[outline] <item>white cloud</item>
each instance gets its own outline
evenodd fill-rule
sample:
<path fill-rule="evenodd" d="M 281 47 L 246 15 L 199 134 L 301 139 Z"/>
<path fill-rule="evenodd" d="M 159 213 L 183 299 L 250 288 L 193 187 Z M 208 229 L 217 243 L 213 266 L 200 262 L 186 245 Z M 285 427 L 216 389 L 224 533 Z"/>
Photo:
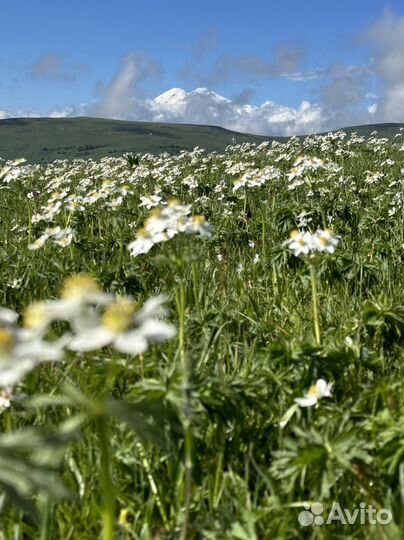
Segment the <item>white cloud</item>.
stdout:
<path fill-rule="evenodd" d="M 80 114 L 110 118 L 145 121 L 183 123 L 215 125 L 238 131 L 261 134 L 276 135 L 290 135 L 298 133 L 311 133 L 324 128 L 326 116 L 321 106 L 304 101 L 296 108 L 281 105 L 268 101 L 259 106 L 245 104 L 237 98 L 233 101 L 205 88 L 201 88 L 188 92 L 180 88 L 174 88 L 153 99 L 147 99 L 142 91 L 142 86 L 144 82 L 159 73 L 159 65 L 147 56 L 131 52 L 124 57 L 116 74 L 108 84 L 97 86 L 97 99 L 82 110 Z M 290 50 L 285 48 L 279 51 L 280 60 L 288 67 L 293 64 L 295 57 Z"/>
<path fill-rule="evenodd" d="M 404 121 L 404 16 L 399 17 L 394 15 L 390 10 L 386 10 L 383 16 L 364 32 L 363 39 L 368 45 L 373 56 L 371 66 L 373 71 L 382 83 L 382 94 L 377 104 L 377 120 L 384 122 L 400 122 Z"/>
<path fill-rule="evenodd" d="M 74 115 L 74 108 L 72 107 L 68 107 L 60 109 L 60 108 L 54 110 L 49 113 L 49 118 L 63 118 L 70 117 Z"/>
<path fill-rule="evenodd" d="M 178 88 L 174 88 L 153 99 L 140 101 L 132 99 L 132 110 L 127 112 L 126 118 L 134 120 L 214 125 L 237 131 L 268 135 L 292 135 L 298 133 L 311 133 L 325 128 L 326 116 L 321 106 L 304 101 L 298 108 L 289 107 L 268 101 L 259 106 L 255 106 L 248 104 L 240 104 L 205 88 L 199 88 L 191 92 Z"/>
<path fill-rule="evenodd" d="M 96 100 L 89 109 L 89 114 L 110 118 L 125 119 L 135 111 L 137 104 L 141 109 L 143 98 L 142 85 L 144 81 L 160 73 L 160 67 L 158 63 L 145 54 L 140 53 L 130 52 L 122 59 L 120 68 L 109 84 L 99 84 L 96 92 L 97 96 Z"/>

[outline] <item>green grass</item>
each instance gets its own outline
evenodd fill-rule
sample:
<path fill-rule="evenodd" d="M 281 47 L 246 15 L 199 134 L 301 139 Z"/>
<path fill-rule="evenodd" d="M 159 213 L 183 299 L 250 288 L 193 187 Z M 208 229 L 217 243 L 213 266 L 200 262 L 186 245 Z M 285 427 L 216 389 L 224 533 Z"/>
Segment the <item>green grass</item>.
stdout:
<path fill-rule="evenodd" d="M 166 294 L 169 320 L 177 329 L 176 337 L 135 356 L 122 354 L 110 347 L 90 353 L 67 352 L 64 362 L 38 365 L 15 390 L 26 395 L 0 414 L 0 537 L 18 539 L 210 539 L 214 540 L 375 539 L 400 540 L 403 528 L 404 456 L 404 273 L 404 209 L 403 134 L 385 141 L 334 136 L 293 139 L 284 143 L 235 145 L 222 154 L 196 151 L 175 156 L 141 155 L 137 164 L 122 158 L 60 162 L 38 167 L 15 166 L 15 179 L 3 175 L 0 239 L 2 271 L 0 275 L 1 305 L 22 312 L 32 301 L 58 298 L 65 278 L 81 272 L 95 276 L 107 292 L 132 296 L 139 307 L 152 295 Z M 164 203 L 175 197 L 192 206 L 192 214 L 202 214 L 215 229 L 211 239 L 182 233 L 133 258 L 127 249 L 149 214 L 140 197 L 158 194 Z M 393 521 L 388 525 L 361 523 L 301 527 L 297 518 L 306 503 L 322 502 L 327 517 L 335 501 L 352 512 L 362 504 L 392 511 Z M 285 244 L 294 229 L 318 230 L 328 226 L 341 239 L 333 254 L 318 253 L 312 277 L 308 261 L 294 256 Z M 49 227 L 58 226 L 75 230 L 72 245 L 62 248 L 48 240 L 38 251 L 27 247 Z M 332 396 L 321 399 L 317 407 L 291 408 L 320 377 L 333 384 Z M 70 330 L 66 322 L 56 322 L 47 332 L 46 339 L 53 340 Z M 316 280 L 319 313 L 315 325 L 312 278 Z M 245 172 L 256 186 L 233 188 Z M 293 170 L 299 156 L 307 156 L 305 170 Z M 56 213 L 46 221 L 42 217 L 53 204 Z M 72 212 L 69 197 L 85 208 Z M 314 166 L 308 157 L 321 159 Z"/>

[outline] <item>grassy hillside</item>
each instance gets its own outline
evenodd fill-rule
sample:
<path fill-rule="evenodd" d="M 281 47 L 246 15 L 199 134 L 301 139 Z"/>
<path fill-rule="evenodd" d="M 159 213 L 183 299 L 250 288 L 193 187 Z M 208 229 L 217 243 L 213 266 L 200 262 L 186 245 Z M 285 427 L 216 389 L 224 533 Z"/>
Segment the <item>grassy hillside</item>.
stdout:
<path fill-rule="evenodd" d="M 91 158 L 98 159 L 107 156 L 119 156 L 126 152 L 158 154 L 164 152 L 175 154 L 182 150 L 190 150 L 198 145 L 208 151 L 218 151 L 223 152 L 226 146 L 233 143 L 253 142 L 259 143 L 265 140 L 287 140 L 281 137 L 266 137 L 240 133 L 213 126 L 135 122 L 81 117 L 79 118 L 19 118 L 0 120 L 0 157 L 6 159 L 25 158 L 32 163 L 49 163 L 57 159 Z M 357 132 L 361 135 L 369 136 L 374 130 L 378 131 L 379 136 L 392 138 L 403 124 L 375 124 L 343 128 L 348 133 Z"/>
<path fill-rule="evenodd" d="M 189 150 L 199 145 L 208 151 L 222 151 L 235 139 L 237 143 L 248 142 L 260 142 L 268 138 L 258 136 L 241 134 L 218 127 L 193 125 L 153 123 L 87 118 L 21 118 L 0 120 L 0 157 L 7 159 L 24 157 L 30 162 L 50 162 L 56 159 L 91 158 L 97 159 L 106 156 L 119 156 L 126 152 L 142 153 L 147 152 L 155 154 L 165 152 L 172 154 L 184 149 Z"/>
<path fill-rule="evenodd" d="M 343 131 L 350 135 L 350 134 L 355 132 L 364 137 L 368 137 L 373 133 L 371 132 L 377 131 L 377 136 L 380 137 L 392 139 L 398 133 L 400 128 L 404 127 L 404 123 L 381 123 L 379 124 L 374 124 L 354 126 L 350 126 L 342 128 Z"/>

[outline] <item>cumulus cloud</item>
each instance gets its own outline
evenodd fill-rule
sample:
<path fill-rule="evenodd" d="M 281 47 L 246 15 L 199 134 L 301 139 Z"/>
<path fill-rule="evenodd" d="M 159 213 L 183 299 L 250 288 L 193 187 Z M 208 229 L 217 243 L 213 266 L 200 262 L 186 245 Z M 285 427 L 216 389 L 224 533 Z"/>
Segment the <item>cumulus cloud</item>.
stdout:
<path fill-rule="evenodd" d="M 325 106 L 336 110 L 340 110 L 354 106 L 361 102 L 366 94 L 366 91 L 371 73 L 367 67 L 353 66 L 348 66 L 341 64 L 337 64 L 330 67 L 327 71 L 327 82 L 320 89 L 321 99 Z"/>
<path fill-rule="evenodd" d="M 375 114 L 379 121 L 390 122 L 397 122 L 404 121 L 404 16 L 399 17 L 393 14 L 390 10 L 386 10 L 383 16 L 371 26 L 363 33 L 362 39 L 368 46 L 373 58 L 371 66 L 374 73 L 380 80 L 382 84 L 382 94 L 377 104 L 377 111 Z"/>
<path fill-rule="evenodd" d="M 115 75 L 108 84 L 99 83 L 96 90 L 96 101 L 89 109 L 89 114 L 97 116 L 120 119 L 124 119 L 137 112 L 142 115 L 143 95 L 142 84 L 148 79 L 160 74 L 161 70 L 159 63 L 145 54 L 140 53 L 130 52 L 122 59 L 120 67 Z"/>
<path fill-rule="evenodd" d="M 152 99 L 131 99 L 128 93 L 124 119 L 144 121 L 201 124 L 220 126 L 236 131 L 268 135 L 292 135 L 298 133 L 312 133 L 325 128 L 326 116 L 321 106 L 304 101 L 296 108 L 284 106 L 271 101 L 267 101 L 258 106 L 233 101 L 205 88 L 198 88 L 194 91 L 188 92 L 179 88 L 174 88 Z M 114 109 L 114 118 L 116 118 L 116 109 Z M 99 110 L 96 106 L 92 110 Z"/>
<path fill-rule="evenodd" d="M 89 69 L 85 64 L 74 64 L 70 66 L 63 57 L 50 51 L 49 53 L 43 54 L 34 62 L 30 65 L 30 74 L 32 79 L 38 81 L 54 82 L 59 81 L 69 82 L 73 81 L 87 73 Z"/>

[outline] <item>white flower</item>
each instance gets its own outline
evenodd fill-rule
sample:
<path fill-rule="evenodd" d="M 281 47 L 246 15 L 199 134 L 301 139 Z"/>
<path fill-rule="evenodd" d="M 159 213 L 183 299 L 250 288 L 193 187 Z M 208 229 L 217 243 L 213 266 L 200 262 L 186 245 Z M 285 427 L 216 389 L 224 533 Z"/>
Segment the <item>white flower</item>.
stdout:
<path fill-rule="evenodd" d="M 210 238 L 212 235 L 213 229 L 211 225 L 207 222 L 205 217 L 201 215 L 193 215 L 195 216 L 190 216 L 187 220 L 185 227 L 185 232 L 189 234 L 199 234 L 204 237 Z"/>
<path fill-rule="evenodd" d="M 29 305 L 26 309 L 24 315 L 24 324 L 26 328 L 40 333 L 45 331 L 47 327 L 52 321 L 61 320 L 69 320 L 73 326 L 79 325 L 86 327 L 94 317 L 93 308 L 94 305 L 106 305 L 112 302 L 113 298 L 110 294 L 105 293 L 100 287 L 97 281 L 91 276 L 82 273 L 81 275 L 73 276 L 65 280 L 61 295 L 61 299 L 36 302 Z"/>
<path fill-rule="evenodd" d="M 312 234 L 308 232 L 293 231 L 290 236 L 290 239 L 284 243 L 295 256 L 306 255 L 310 253 L 315 250 L 315 242 Z"/>
<path fill-rule="evenodd" d="M 48 239 L 52 239 L 54 243 L 62 247 L 66 247 L 69 246 L 72 240 L 74 232 L 72 229 L 68 228 L 62 229 L 58 226 L 53 228 L 47 228 L 43 234 L 36 240 L 31 244 L 27 247 L 31 250 L 36 250 L 43 246 L 47 241 Z"/>
<path fill-rule="evenodd" d="M 334 253 L 335 249 L 339 242 L 339 238 L 333 235 L 332 231 L 327 229 L 325 230 L 317 230 L 314 237 L 315 238 L 316 246 L 317 251 L 322 252 L 330 253 L 330 254 Z"/>
<path fill-rule="evenodd" d="M 110 345 L 120 352 L 133 355 L 145 353 L 150 342 L 163 342 L 175 336 L 176 332 L 175 327 L 159 319 L 166 314 L 162 304 L 165 299 L 160 296 L 148 300 L 139 312 L 135 312 L 135 305 L 130 298 L 119 299 L 114 303 L 109 305 L 101 317 L 94 321 L 94 326 L 83 330 L 79 329 L 76 335 L 70 341 L 69 346 L 71 350 L 83 352 L 90 351 Z"/>
<path fill-rule="evenodd" d="M 310 407 L 318 404 L 318 401 L 324 397 L 331 397 L 331 392 L 333 383 L 328 383 L 323 379 L 318 379 L 315 385 L 311 386 L 306 394 L 304 398 L 295 398 L 295 403 L 301 407 Z"/>
<path fill-rule="evenodd" d="M 307 231 L 300 232 L 296 231 L 291 232 L 290 239 L 283 243 L 285 244 L 295 256 L 307 256 L 317 252 L 322 252 L 331 254 L 334 253 L 335 249 L 339 242 L 339 237 L 334 235 L 331 230 L 327 229 L 324 230 L 318 229 L 314 234 Z"/>
<path fill-rule="evenodd" d="M 139 205 L 140 207 L 144 206 L 148 209 L 150 209 L 153 207 L 158 206 L 162 199 L 160 196 L 154 194 L 149 197 L 145 196 L 141 196 L 140 199 L 141 199 L 141 203 Z"/>
<path fill-rule="evenodd" d="M 137 233 L 136 239 L 127 246 L 132 256 L 136 256 L 140 254 L 146 253 L 156 244 L 167 241 L 172 238 L 180 232 L 184 232 L 190 234 L 200 234 L 201 236 L 210 237 L 212 233 L 212 228 L 203 216 L 189 216 L 191 209 L 191 205 L 180 205 L 176 199 L 168 202 L 166 207 L 153 209 L 145 221 L 144 225 Z"/>
<path fill-rule="evenodd" d="M 26 374 L 35 368 L 39 363 L 49 361 L 60 361 L 63 357 L 63 348 L 64 342 L 60 341 L 56 343 L 48 343 L 44 341 L 36 335 L 28 331 L 17 328 L 0 328 L 0 388 L 12 387 L 22 380 Z"/>

